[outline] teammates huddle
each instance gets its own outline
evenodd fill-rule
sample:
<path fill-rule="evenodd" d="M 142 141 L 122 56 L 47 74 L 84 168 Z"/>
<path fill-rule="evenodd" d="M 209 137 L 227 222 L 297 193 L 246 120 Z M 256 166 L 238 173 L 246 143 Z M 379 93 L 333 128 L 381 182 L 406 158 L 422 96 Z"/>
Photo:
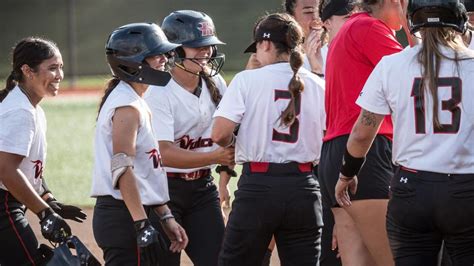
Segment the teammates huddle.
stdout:
<path fill-rule="evenodd" d="M 184 249 L 195 265 L 261 265 L 271 240 L 275 240 L 282 265 L 318 265 L 332 244 L 324 236 L 331 233 L 344 265 L 436 265 L 442 243 L 452 265 L 474 265 L 474 116 L 474 52 L 466 47 L 465 36 L 471 37 L 466 9 L 472 11 L 472 2 L 455 0 L 361 1 L 362 12 L 338 21 L 337 16 L 349 16 L 350 1 L 322 0 L 320 6 L 324 29 L 330 31 L 327 58 L 320 62 L 321 42 L 310 24 L 299 23 L 290 13 L 275 13 L 264 16 L 254 25 L 254 42 L 244 51 L 252 53 L 253 68 L 237 74 L 228 87 L 219 73 L 225 57 L 217 50 L 224 43 L 216 37 L 213 20 L 203 12 L 184 10 L 171 12 L 159 26 L 153 23 L 132 23 L 115 29 L 106 41 L 106 55 L 113 77 L 108 83 L 98 111 L 94 147 L 95 157 L 91 196 L 96 198 L 93 220 L 93 232 L 107 265 L 180 265 L 180 252 Z M 47 95 L 54 96 L 63 77 L 61 53 L 53 42 L 38 38 L 25 38 L 13 50 L 12 70 L 5 89 L 0 92 L 0 241 L 5 244 L 0 251 L 0 265 L 46 265 L 54 255 L 51 250 L 38 242 L 25 217 L 26 207 L 38 215 L 43 236 L 52 242 L 63 243 L 73 234 L 65 219 L 81 222 L 87 217 L 79 208 L 59 203 L 44 182 L 42 172 L 46 157 L 46 119 L 38 103 Z M 244 166 L 226 227 L 221 206 L 230 199 L 227 185 L 236 163 Z M 403 50 L 392 34 L 404 25 L 411 39 L 421 38 L 421 44 Z M 211 172 L 215 165 L 220 178 L 219 188 L 214 184 Z M 322 260 L 320 265 L 338 265 L 341 261 Z M 334 230 L 328 219 L 332 212 L 335 219 Z M 286 1 L 287 7 L 296 10 L 291 1 Z"/>

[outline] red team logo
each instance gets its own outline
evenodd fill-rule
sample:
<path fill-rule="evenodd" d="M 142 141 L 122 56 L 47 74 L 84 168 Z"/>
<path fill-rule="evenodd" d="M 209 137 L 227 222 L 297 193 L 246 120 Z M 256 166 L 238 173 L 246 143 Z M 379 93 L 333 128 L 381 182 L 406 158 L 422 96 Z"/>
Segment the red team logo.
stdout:
<path fill-rule="evenodd" d="M 146 154 L 150 154 L 149 159 L 152 159 L 153 163 L 153 167 L 156 169 L 157 168 L 161 165 L 162 165 L 161 156 L 156 149 L 152 149 L 151 151 L 147 152 L 146 153 Z"/>
<path fill-rule="evenodd" d="M 199 26 L 198 28 L 201 32 L 201 34 L 203 37 L 208 36 L 213 36 L 214 34 L 214 29 L 213 25 L 209 22 L 202 22 L 198 24 Z"/>
<path fill-rule="evenodd" d="M 214 144 L 213 143 L 211 138 L 202 138 L 200 137 L 196 140 L 193 139 L 188 136 L 190 135 L 184 135 L 184 136 L 176 140 L 175 143 L 179 143 L 180 147 L 187 150 L 191 150 L 203 147 L 210 147 Z"/>
<path fill-rule="evenodd" d="M 35 174 L 34 178 L 35 180 L 41 178 L 42 178 L 43 172 L 43 164 L 41 160 L 37 160 L 35 161 L 30 161 L 34 164 Z"/>

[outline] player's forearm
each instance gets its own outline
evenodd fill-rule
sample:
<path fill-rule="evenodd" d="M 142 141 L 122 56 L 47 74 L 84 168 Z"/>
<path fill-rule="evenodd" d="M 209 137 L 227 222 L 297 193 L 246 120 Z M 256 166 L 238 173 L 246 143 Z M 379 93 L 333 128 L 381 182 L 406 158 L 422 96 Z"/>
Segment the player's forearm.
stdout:
<path fill-rule="evenodd" d="M 201 152 L 189 151 L 178 147 L 172 144 L 165 146 L 160 143 L 160 151 L 162 159 L 164 166 L 176 168 L 194 168 L 206 166 L 210 165 L 215 163 L 215 159 L 214 152 Z"/>
<path fill-rule="evenodd" d="M 18 169 L 5 169 L 2 173 L 2 181 L 5 186 L 8 190 L 17 200 L 23 204 L 34 213 L 38 213 L 42 210 L 49 207 L 45 201 L 41 199 L 22 172 Z"/>
<path fill-rule="evenodd" d="M 128 168 L 126 172 L 121 176 L 118 182 L 120 191 L 123 199 L 131 216 L 134 221 L 142 220 L 147 218 L 141 199 L 134 175 L 131 168 Z"/>
<path fill-rule="evenodd" d="M 373 142 L 382 122 L 385 116 L 377 114 L 362 109 L 358 119 L 352 130 L 347 144 L 347 148 L 350 154 L 354 157 L 360 158 L 365 157 Z"/>

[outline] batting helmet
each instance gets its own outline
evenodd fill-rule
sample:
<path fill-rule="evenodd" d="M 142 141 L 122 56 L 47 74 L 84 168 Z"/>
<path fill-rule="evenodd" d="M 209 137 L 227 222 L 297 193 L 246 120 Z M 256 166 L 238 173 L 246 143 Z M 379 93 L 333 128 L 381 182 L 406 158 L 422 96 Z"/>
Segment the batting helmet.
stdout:
<path fill-rule="evenodd" d="M 467 12 L 474 12 L 474 0 L 463 0 L 463 3 L 465 7 Z"/>
<path fill-rule="evenodd" d="M 169 73 L 153 69 L 144 61 L 148 57 L 164 54 L 168 54 L 180 45 L 168 41 L 165 35 L 158 25 L 151 23 L 134 23 L 122 26 L 114 30 L 110 35 L 106 44 L 106 57 L 113 76 L 125 81 L 142 83 L 161 86 L 166 85 L 171 78 Z"/>
<path fill-rule="evenodd" d="M 197 48 L 199 47 L 212 46 L 212 54 L 209 60 L 210 73 L 208 73 L 209 76 L 213 76 L 219 73 L 224 63 L 225 58 L 224 54 L 217 53 L 217 49 L 216 45 L 220 45 L 225 44 L 217 38 L 214 24 L 211 18 L 205 13 L 191 10 L 179 10 L 171 13 L 166 17 L 164 19 L 161 26 L 169 41 L 180 44 L 184 47 Z M 175 61 L 179 66 L 184 59 L 193 60 L 192 58 L 186 58 L 183 48 L 178 48 L 176 51 Z"/>
<path fill-rule="evenodd" d="M 459 32 L 464 33 L 466 29 L 467 16 L 465 6 L 458 0 L 410 0 L 408 6 L 408 13 L 410 32 L 415 33 L 423 27 L 450 27 Z"/>

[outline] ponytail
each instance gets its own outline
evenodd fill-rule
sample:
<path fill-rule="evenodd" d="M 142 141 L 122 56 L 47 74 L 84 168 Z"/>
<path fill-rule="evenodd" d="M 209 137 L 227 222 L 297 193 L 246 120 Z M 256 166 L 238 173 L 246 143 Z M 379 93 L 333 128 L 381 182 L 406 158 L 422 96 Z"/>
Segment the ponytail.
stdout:
<path fill-rule="evenodd" d="M 211 96 L 211 98 L 216 107 L 217 107 L 219 103 L 222 98 L 222 96 L 214 80 L 205 73 L 201 72 L 200 75 L 204 80 Z"/>
<path fill-rule="evenodd" d="M 9 76 L 8 76 L 6 81 L 6 85 L 4 89 L 0 91 L 0 102 L 4 102 L 3 101 L 9 93 L 18 83 L 18 78 L 15 77 L 17 76 L 16 74 L 13 70 Z"/>
<path fill-rule="evenodd" d="M 293 76 L 289 83 L 288 88 L 291 95 L 291 98 L 289 103 L 285 110 L 282 113 L 280 117 L 281 121 L 280 125 L 291 126 L 295 120 L 296 116 L 296 101 L 300 96 L 301 93 L 304 89 L 304 84 L 299 75 L 298 76 L 298 71 L 303 64 L 303 56 L 301 52 L 295 49 L 293 49 L 290 54 L 289 63 L 290 61 L 290 66 L 293 72 Z"/>
<path fill-rule="evenodd" d="M 115 77 L 114 77 L 108 81 L 106 85 L 106 88 L 104 92 L 104 96 L 103 96 L 99 105 L 97 120 L 102 107 L 110 94 L 119 83 L 121 80 Z"/>

